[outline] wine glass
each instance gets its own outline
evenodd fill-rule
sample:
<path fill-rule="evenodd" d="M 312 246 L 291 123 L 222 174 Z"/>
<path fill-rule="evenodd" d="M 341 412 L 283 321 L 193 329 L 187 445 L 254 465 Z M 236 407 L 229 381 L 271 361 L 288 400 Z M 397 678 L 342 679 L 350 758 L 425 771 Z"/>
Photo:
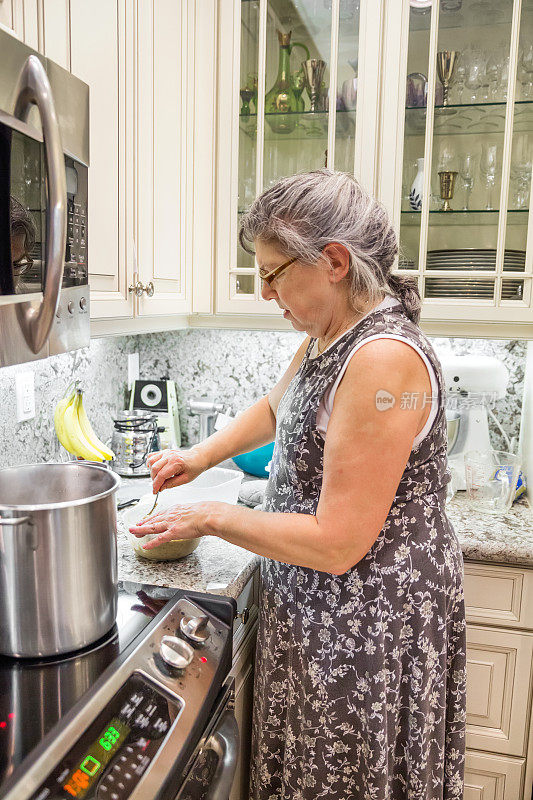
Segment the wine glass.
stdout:
<path fill-rule="evenodd" d="M 487 202 L 485 207 L 488 212 L 494 209 L 492 202 L 493 191 L 496 183 L 497 161 L 497 146 L 484 143 L 481 150 L 480 171 L 484 177 L 487 188 Z"/>
<path fill-rule="evenodd" d="M 474 184 L 475 162 L 475 156 L 471 153 L 462 153 L 459 160 L 459 175 L 461 179 L 465 193 L 465 199 L 463 207 L 463 211 L 469 211 L 470 197 Z"/>
<path fill-rule="evenodd" d="M 519 56 L 519 76 L 522 86 L 522 90 L 524 99 L 531 99 L 533 95 L 533 42 L 522 47 Z"/>
<path fill-rule="evenodd" d="M 484 83 L 486 76 L 486 62 L 484 54 L 480 49 L 472 48 L 468 54 L 466 65 L 465 82 L 466 87 L 470 90 L 472 102 L 477 102 L 480 98 L 480 90 Z"/>
<path fill-rule="evenodd" d="M 491 99 L 495 100 L 497 97 L 503 58 L 503 54 L 500 48 L 496 47 L 491 52 L 487 60 L 486 67 L 486 74 L 488 85 L 488 94 Z"/>
<path fill-rule="evenodd" d="M 526 209 L 528 206 L 531 183 L 532 166 L 531 145 L 527 134 L 519 134 L 516 139 L 513 149 L 511 165 L 511 178 L 516 187 L 513 203 L 514 208 L 519 209 Z"/>
<path fill-rule="evenodd" d="M 462 104 L 465 85 L 466 69 L 464 53 L 460 53 L 456 66 L 455 73 L 455 84 L 454 88 L 458 104 Z"/>

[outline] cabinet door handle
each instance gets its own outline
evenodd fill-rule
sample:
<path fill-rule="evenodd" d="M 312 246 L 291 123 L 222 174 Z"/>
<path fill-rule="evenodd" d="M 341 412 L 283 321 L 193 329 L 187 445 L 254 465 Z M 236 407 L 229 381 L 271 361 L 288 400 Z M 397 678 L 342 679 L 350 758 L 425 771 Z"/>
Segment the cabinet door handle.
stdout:
<path fill-rule="evenodd" d="M 143 291 L 145 292 L 148 297 L 152 297 L 154 295 L 155 289 L 154 285 L 152 281 L 150 281 L 147 285 L 143 287 Z"/>

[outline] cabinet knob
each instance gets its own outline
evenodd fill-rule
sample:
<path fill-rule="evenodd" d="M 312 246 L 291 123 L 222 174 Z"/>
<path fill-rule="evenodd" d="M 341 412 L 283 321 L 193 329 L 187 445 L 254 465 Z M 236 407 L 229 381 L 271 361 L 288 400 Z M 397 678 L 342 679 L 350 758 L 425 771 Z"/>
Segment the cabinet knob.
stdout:
<path fill-rule="evenodd" d="M 144 292 L 144 287 L 141 281 L 137 281 L 131 285 L 127 288 L 130 293 L 133 293 L 138 297 L 142 296 L 143 290 Z"/>
<path fill-rule="evenodd" d="M 139 280 L 134 283 L 128 287 L 128 291 L 135 294 L 137 297 L 141 297 L 144 292 L 148 297 L 152 297 L 154 295 L 155 289 L 153 282 L 151 280 L 146 286 Z"/>

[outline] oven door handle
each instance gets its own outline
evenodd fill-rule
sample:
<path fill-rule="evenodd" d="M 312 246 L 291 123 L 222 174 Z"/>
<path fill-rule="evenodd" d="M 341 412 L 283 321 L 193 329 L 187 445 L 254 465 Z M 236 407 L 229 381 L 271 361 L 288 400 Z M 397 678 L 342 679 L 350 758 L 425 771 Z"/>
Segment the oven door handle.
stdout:
<path fill-rule="evenodd" d="M 17 303 L 17 315 L 26 341 L 33 353 L 37 354 L 47 341 L 58 305 L 62 283 L 64 267 L 66 235 L 66 215 L 67 207 L 65 166 L 59 126 L 49 80 L 44 67 L 37 56 L 31 55 L 26 61 L 19 77 L 14 112 L 14 116 L 23 121 L 27 120 L 32 105 L 36 105 L 40 114 L 45 148 L 47 175 L 46 258 L 46 270 L 43 291 L 43 299 L 37 309 L 30 303 Z"/>
<path fill-rule="evenodd" d="M 218 762 L 212 783 L 206 795 L 205 800 L 228 800 L 232 786 L 236 770 L 239 746 L 239 729 L 233 711 L 228 709 L 224 713 L 215 730 L 206 743 L 205 748 L 213 750 L 218 757 Z"/>

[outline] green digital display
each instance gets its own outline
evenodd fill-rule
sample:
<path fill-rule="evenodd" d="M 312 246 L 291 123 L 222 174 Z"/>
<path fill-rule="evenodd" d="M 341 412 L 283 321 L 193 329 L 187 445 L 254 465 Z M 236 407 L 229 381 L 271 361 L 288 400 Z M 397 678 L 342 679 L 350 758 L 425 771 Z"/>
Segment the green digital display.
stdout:
<path fill-rule="evenodd" d="M 82 800 L 96 780 L 100 777 L 106 767 L 127 737 L 131 729 L 118 718 L 113 718 L 84 755 L 79 765 L 69 776 L 63 788 L 70 796 Z"/>

